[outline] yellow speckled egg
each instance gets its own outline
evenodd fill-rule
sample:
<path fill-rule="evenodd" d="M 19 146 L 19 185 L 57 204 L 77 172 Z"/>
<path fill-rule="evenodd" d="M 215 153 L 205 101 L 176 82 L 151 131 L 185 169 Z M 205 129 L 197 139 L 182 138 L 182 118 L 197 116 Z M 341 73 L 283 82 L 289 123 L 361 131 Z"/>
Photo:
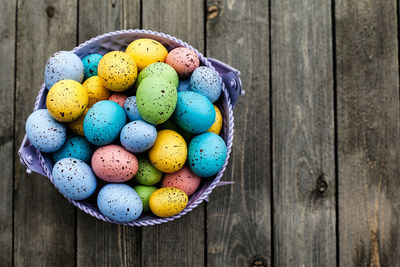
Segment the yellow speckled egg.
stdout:
<path fill-rule="evenodd" d="M 157 133 L 157 137 L 155 142 L 152 147 L 149 151 L 149 158 L 154 167 L 162 172 L 169 173 L 175 172 L 183 167 L 187 158 L 187 147 L 186 143 L 184 139 L 181 135 L 174 131 L 170 130 L 162 130 Z"/>
<path fill-rule="evenodd" d="M 153 63 L 158 62 L 165 62 L 168 52 L 166 48 L 159 42 L 152 39 L 138 39 L 134 41 L 127 47 L 125 52 L 131 56 L 134 60 L 137 65 L 139 71 L 143 69 L 147 66 Z"/>
<path fill-rule="evenodd" d="M 137 67 L 132 57 L 125 53 L 120 51 L 113 51 L 104 55 L 100 61 L 98 67 L 98 75 L 101 79 L 101 83 L 108 89 L 115 92 L 120 92 L 124 91 L 128 89 L 133 85 L 136 80 L 137 76 Z"/>
<path fill-rule="evenodd" d="M 61 122 L 69 122 L 78 119 L 82 115 L 86 108 L 88 104 L 88 94 L 86 88 L 79 83 L 73 80 L 61 80 L 52 86 L 48 93 L 46 101 L 46 105 L 48 110 L 52 117 Z"/>
<path fill-rule="evenodd" d="M 214 133 L 219 135 L 221 131 L 222 127 L 223 120 L 222 117 L 221 113 L 217 106 L 214 105 L 216 115 L 215 117 L 215 121 L 212 125 L 207 131 L 210 132 Z"/>
<path fill-rule="evenodd" d="M 86 108 L 83 114 L 77 119 L 73 121 L 67 123 L 68 128 L 75 134 L 82 136 L 84 136 L 83 125 L 83 123 L 85 116 L 87 113 L 89 109 L 90 108 Z"/>
<path fill-rule="evenodd" d="M 83 86 L 87 89 L 88 93 L 88 107 L 90 107 L 96 103 L 102 100 L 106 100 L 110 97 L 111 93 L 110 91 L 105 88 L 102 84 L 100 79 L 99 76 L 93 76 L 89 78 L 83 83 Z"/>
<path fill-rule="evenodd" d="M 149 200 L 149 205 L 152 212 L 156 215 L 160 217 L 170 217 L 175 215 L 181 212 L 186 206 L 188 201 L 188 197 L 186 193 L 179 189 L 171 187 L 164 187 L 166 188 L 161 188 L 152 193 Z"/>

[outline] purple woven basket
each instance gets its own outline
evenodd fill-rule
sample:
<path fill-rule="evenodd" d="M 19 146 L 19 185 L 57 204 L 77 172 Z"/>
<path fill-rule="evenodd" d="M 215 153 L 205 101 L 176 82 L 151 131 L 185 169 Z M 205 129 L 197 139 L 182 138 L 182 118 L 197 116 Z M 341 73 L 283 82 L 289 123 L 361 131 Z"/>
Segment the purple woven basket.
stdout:
<path fill-rule="evenodd" d="M 190 197 L 187 207 L 180 213 L 172 217 L 166 218 L 160 218 L 153 215 L 143 215 L 133 222 L 125 223 L 118 223 L 108 218 L 101 214 L 93 200 L 76 201 L 71 199 L 67 199 L 80 209 L 94 217 L 101 220 L 113 223 L 134 226 L 145 226 L 165 223 L 171 221 L 184 215 L 196 207 L 203 201 L 208 199 L 208 196 L 216 186 L 228 183 L 220 181 L 227 164 L 232 146 L 234 127 L 233 108 L 239 95 L 244 94 L 244 92 L 241 88 L 240 72 L 225 64 L 215 59 L 205 57 L 193 47 L 182 41 L 169 35 L 152 31 L 144 30 L 122 30 L 103 34 L 81 44 L 72 50 L 76 54 L 81 58 L 89 54 L 94 53 L 104 54 L 113 50 L 123 50 L 133 41 L 140 38 L 149 38 L 154 39 L 162 43 L 169 51 L 176 47 L 187 47 L 196 52 L 202 64 L 216 70 L 219 74 L 222 81 L 222 92 L 221 97 L 217 104 L 221 111 L 224 123 L 223 124 L 222 136 L 227 144 L 227 158 L 222 168 L 216 176 L 211 178 L 204 178 L 205 181 L 197 192 Z M 26 166 L 28 173 L 35 172 L 47 176 L 53 184 L 52 173 L 53 162 L 48 154 L 42 153 L 33 147 L 25 135 L 24 139 L 18 152 L 22 164 Z M 34 110 L 45 109 L 47 91 L 43 83 L 36 100 Z"/>

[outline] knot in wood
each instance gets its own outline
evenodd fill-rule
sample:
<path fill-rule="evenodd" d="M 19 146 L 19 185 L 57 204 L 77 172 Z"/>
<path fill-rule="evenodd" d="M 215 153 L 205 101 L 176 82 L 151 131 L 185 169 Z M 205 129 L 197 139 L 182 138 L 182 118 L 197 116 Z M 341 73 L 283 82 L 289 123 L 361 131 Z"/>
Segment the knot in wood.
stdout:
<path fill-rule="evenodd" d="M 252 258 L 250 265 L 250 267 L 265 267 L 269 266 L 267 264 L 267 260 L 264 258 L 260 256 L 255 256 L 257 257 Z"/>
<path fill-rule="evenodd" d="M 316 188 L 318 192 L 322 194 L 327 191 L 328 185 L 326 181 L 323 177 L 322 175 L 317 181 Z"/>
<path fill-rule="evenodd" d="M 216 17 L 219 13 L 219 7 L 217 5 L 213 5 L 209 7 L 207 11 L 207 20 L 210 20 Z"/>
<path fill-rule="evenodd" d="M 46 13 L 49 18 L 50 18 L 54 17 L 55 11 L 54 7 L 50 6 L 46 8 Z"/>

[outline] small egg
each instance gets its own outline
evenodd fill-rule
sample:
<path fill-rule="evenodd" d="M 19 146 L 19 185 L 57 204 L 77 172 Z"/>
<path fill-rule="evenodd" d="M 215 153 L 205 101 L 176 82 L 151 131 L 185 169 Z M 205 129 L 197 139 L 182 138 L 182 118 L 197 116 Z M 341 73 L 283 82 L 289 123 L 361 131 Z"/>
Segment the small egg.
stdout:
<path fill-rule="evenodd" d="M 84 77 L 84 68 L 83 64 L 81 60 L 77 55 L 72 52 L 68 51 L 58 51 L 49 57 L 45 66 L 44 77 L 46 88 L 50 88 L 59 81 L 66 79 L 74 80 L 81 83 Z"/>
<path fill-rule="evenodd" d="M 135 83 L 137 76 L 137 68 L 135 63 L 133 59 L 127 54 L 123 52 L 119 51 L 113 51 L 104 55 L 100 61 L 98 67 L 98 75 L 100 78 L 103 85 L 108 89 L 115 92 L 120 92 L 125 91 L 131 87 Z"/>
<path fill-rule="evenodd" d="M 196 191 L 199 186 L 202 178 L 192 172 L 188 167 L 184 166 L 183 168 L 176 172 L 168 174 L 165 174 L 161 184 L 161 187 L 172 187 L 177 188 L 183 191 L 189 196 L 190 196 Z"/>
<path fill-rule="evenodd" d="M 216 101 L 219 97 L 221 93 L 221 81 L 217 72 L 207 67 L 201 66 L 196 69 L 193 73 L 191 77 L 190 84 L 190 90 L 201 94 L 207 97 L 212 103 Z"/>
<path fill-rule="evenodd" d="M 66 128 L 63 124 L 55 120 L 49 113 L 47 109 L 41 109 L 32 113 L 28 118 L 26 122 L 25 128 L 26 134 L 31 144 L 37 149 L 42 152 L 49 153 L 54 152 L 58 150 L 64 145 L 66 138 L 67 133 Z"/>
<path fill-rule="evenodd" d="M 136 98 L 136 96 L 131 96 L 127 98 L 124 104 L 124 109 L 127 116 L 130 121 L 142 120 L 142 117 L 141 117 L 137 107 Z"/>
<path fill-rule="evenodd" d="M 86 138 L 94 145 L 101 146 L 112 143 L 116 139 L 118 138 L 122 129 L 126 123 L 126 116 L 124 111 L 122 107 L 116 103 L 112 101 L 107 100 L 103 100 L 93 105 L 88 111 L 84 119 L 83 126 L 84 133 Z"/>
<path fill-rule="evenodd" d="M 90 107 L 96 103 L 102 100 L 108 100 L 111 94 L 111 92 L 104 87 L 101 82 L 99 77 L 97 76 L 92 76 L 83 83 L 83 86 L 87 89 L 88 95 L 88 107 Z"/>
<path fill-rule="evenodd" d="M 159 130 L 163 130 L 166 129 L 174 131 L 178 133 L 184 138 L 186 142 L 189 142 L 191 138 L 191 133 L 189 133 L 185 131 L 177 125 L 177 123 L 172 119 L 174 118 L 170 118 L 170 119 L 163 123 L 159 125 L 158 125 L 157 129 Z"/>
<path fill-rule="evenodd" d="M 142 157 L 138 159 L 138 163 L 139 165 L 138 170 L 135 176 L 134 177 L 135 181 L 143 185 L 154 185 L 161 181 L 162 177 L 162 172 L 155 168 L 148 159 Z"/>
<path fill-rule="evenodd" d="M 192 50 L 188 48 L 184 47 L 179 47 L 170 51 L 166 59 L 166 63 L 173 67 L 177 73 L 178 73 L 179 77 L 184 79 L 190 76 L 194 70 L 198 68 L 200 64 L 200 63 L 199 59 L 196 53 Z"/>
<path fill-rule="evenodd" d="M 125 223 L 133 221 L 138 218 L 141 214 L 143 210 L 143 205 L 140 197 L 134 189 L 129 186 L 125 184 L 106 184 L 100 191 L 97 198 L 97 205 L 101 213 L 107 217 L 117 222 Z"/>
<path fill-rule="evenodd" d="M 68 157 L 70 158 L 64 158 L 56 162 L 53 167 L 52 172 L 52 178 L 55 185 L 62 194 L 68 198 L 75 200 L 82 200 L 87 198 L 91 196 L 95 191 L 97 184 L 96 178 L 89 165 L 87 165 L 84 161 L 77 159 Z"/>
<path fill-rule="evenodd" d="M 55 162 L 56 162 L 64 158 L 75 158 L 86 162 L 90 162 L 93 153 L 93 149 L 91 145 L 84 137 L 78 136 L 68 136 L 64 144 L 61 149 L 53 153 L 53 158 Z"/>
<path fill-rule="evenodd" d="M 182 136 L 175 132 L 171 130 L 163 130 L 158 132 L 156 140 L 153 146 L 149 151 L 149 158 L 154 167 L 163 172 L 168 173 L 176 172 L 184 166 L 187 156 L 187 146 L 185 141 Z"/>
<path fill-rule="evenodd" d="M 201 177 L 208 177 L 212 176 L 216 174 L 220 171 L 224 164 L 227 156 L 227 150 L 225 142 L 219 135 L 210 132 L 206 132 L 193 138 L 189 144 L 188 153 L 188 164 L 191 170 L 196 174 Z"/>
<path fill-rule="evenodd" d="M 128 96 L 121 94 L 115 93 L 111 95 L 108 99 L 109 100 L 115 102 L 121 106 L 123 108 L 124 108 L 124 104 L 126 100 L 128 97 Z"/>
<path fill-rule="evenodd" d="M 138 169 L 138 161 L 135 155 L 130 153 L 120 146 L 112 144 L 98 148 L 93 154 L 91 161 L 93 170 L 96 175 L 101 179 L 105 181 L 112 182 L 125 182 L 131 179 L 136 173 Z"/>
<path fill-rule="evenodd" d="M 174 69 L 169 65 L 165 63 L 159 62 L 158 63 L 154 63 L 148 66 L 139 73 L 138 78 L 135 87 L 138 88 L 142 81 L 148 77 L 159 77 L 163 78 L 173 85 L 176 89 L 180 81 L 179 80 L 178 75 Z"/>
<path fill-rule="evenodd" d="M 133 58 L 137 65 L 139 71 L 140 71 L 150 64 L 157 62 L 164 62 L 168 54 L 167 50 L 161 43 L 157 41 L 152 39 L 148 39 L 144 38 L 145 39 L 138 39 L 134 41 L 127 47 L 125 52 Z"/>
<path fill-rule="evenodd" d="M 204 96 L 200 94 L 190 91 L 178 92 L 178 99 L 175 111 L 174 112 L 173 118 L 175 121 L 181 128 L 190 133 L 199 133 L 206 132 L 213 124 L 215 120 L 215 109 L 210 101 Z"/>
<path fill-rule="evenodd" d="M 82 136 L 84 136 L 83 126 L 83 122 L 86 115 L 89 109 L 88 107 L 87 107 L 82 115 L 77 119 L 73 121 L 67 123 L 68 128 L 75 134 Z"/>
<path fill-rule="evenodd" d="M 177 89 L 178 92 L 186 91 L 190 90 L 190 79 L 185 79 L 187 80 L 179 80 L 179 83 Z"/>
<path fill-rule="evenodd" d="M 222 127 L 223 122 L 222 115 L 220 111 L 216 105 L 214 105 L 215 111 L 216 117 L 215 115 L 215 120 L 211 127 L 206 131 L 211 132 L 212 132 L 218 135 L 220 134 Z"/>
<path fill-rule="evenodd" d="M 143 212 L 149 212 L 150 210 L 149 203 L 149 199 L 152 193 L 154 193 L 157 189 L 156 187 L 152 186 L 140 185 L 136 185 L 133 189 L 137 192 L 141 199 L 143 204 Z"/>
<path fill-rule="evenodd" d="M 93 76 L 97 76 L 98 74 L 98 65 L 100 61 L 103 56 L 101 54 L 93 53 L 95 54 L 90 54 L 83 58 L 82 60 L 84 68 L 84 80 L 85 80 Z"/>
<path fill-rule="evenodd" d="M 125 125 L 122 130 L 120 136 L 120 141 L 125 149 L 131 152 L 138 153 L 143 152 L 149 149 L 153 145 L 155 141 L 157 136 L 157 132 L 156 128 L 152 125 L 145 122 L 141 120 L 136 120 L 138 121 L 133 121 Z"/>
<path fill-rule="evenodd" d="M 183 210 L 184 210 L 187 205 L 188 201 L 188 197 L 185 192 L 179 189 L 170 187 L 164 187 L 166 188 L 161 188 L 156 191 L 150 196 L 149 203 L 150 208 L 152 212 L 156 215 L 160 217 L 170 217 L 179 214 Z"/>

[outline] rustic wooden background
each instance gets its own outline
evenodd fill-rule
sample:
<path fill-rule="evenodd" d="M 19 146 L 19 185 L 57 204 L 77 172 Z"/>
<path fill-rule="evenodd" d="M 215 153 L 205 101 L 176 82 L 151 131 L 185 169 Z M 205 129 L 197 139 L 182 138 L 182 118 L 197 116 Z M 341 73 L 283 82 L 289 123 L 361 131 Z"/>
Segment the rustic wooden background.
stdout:
<path fill-rule="evenodd" d="M 0 123 L 0 263 L 5 266 L 243 266 L 400 266 L 400 209 L 399 34 L 399 1 L 346 0 L 291 0 L 93 0 L 0 0 Z M 215 189 L 208 204 L 202 205 L 183 218 L 167 224 L 142 228 L 124 227 L 101 222 L 77 210 L 60 195 L 47 179 L 38 175 L 27 175 L 16 153 L 23 137 L 25 120 L 32 110 L 34 101 L 43 79 L 43 68 L 48 56 L 59 49 L 70 50 L 78 44 L 101 33 L 127 28 L 143 28 L 169 33 L 188 42 L 210 57 L 218 58 L 240 70 L 246 96 L 241 98 L 235 110 L 235 139 L 229 167 L 223 178 L 236 184 Z"/>

